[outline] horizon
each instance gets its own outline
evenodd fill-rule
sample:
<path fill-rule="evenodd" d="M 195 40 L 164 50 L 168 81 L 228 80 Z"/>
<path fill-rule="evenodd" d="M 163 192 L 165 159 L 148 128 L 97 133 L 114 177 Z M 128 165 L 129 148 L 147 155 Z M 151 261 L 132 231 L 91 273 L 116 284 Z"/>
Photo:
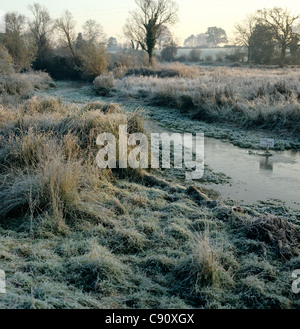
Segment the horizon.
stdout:
<path fill-rule="evenodd" d="M 234 0 L 213 0 L 209 2 L 200 3 L 196 0 L 176 0 L 179 8 L 178 15 L 179 21 L 170 29 L 178 42 L 178 46 L 182 46 L 185 39 L 194 34 L 205 33 L 208 27 L 215 26 L 223 28 L 226 32 L 230 41 L 232 39 L 235 25 L 244 20 L 246 16 L 260 9 L 278 7 L 286 8 L 293 13 L 300 11 L 300 2 L 293 0 L 284 1 L 280 0 L 275 1 L 267 0 L 262 6 L 261 1 L 254 0 L 250 3 L 241 3 Z M 72 13 L 77 24 L 76 31 L 80 32 L 82 26 L 85 21 L 89 19 L 94 19 L 101 24 L 107 37 L 114 37 L 122 44 L 125 40 L 122 30 L 130 11 L 136 9 L 135 0 L 122 0 L 122 5 L 120 0 L 101 0 L 103 1 L 87 0 L 84 6 L 77 0 L 73 1 L 69 0 L 61 1 L 55 0 L 50 3 L 44 0 L 36 1 L 46 7 L 49 11 L 52 18 L 58 18 L 64 10 L 68 10 Z M 0 10 L 7 12 L 16 11 L 28 17 L 32 16 L 28 7 L 35 2 L 26 2 L 19 0 L 12 0 L 0 6 Z"/>

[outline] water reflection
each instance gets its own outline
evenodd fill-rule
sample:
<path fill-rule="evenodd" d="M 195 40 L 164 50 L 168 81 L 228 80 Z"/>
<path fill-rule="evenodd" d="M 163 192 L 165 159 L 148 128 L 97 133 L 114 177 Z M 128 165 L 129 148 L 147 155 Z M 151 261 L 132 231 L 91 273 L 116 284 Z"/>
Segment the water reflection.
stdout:
<path fill-rule="evenodd" d="M 273 172 L 273 163 L 268 156 L 267 156 L 262 159 L 261 158 L 260 165 L 260 170 L 264 170 Z"/>

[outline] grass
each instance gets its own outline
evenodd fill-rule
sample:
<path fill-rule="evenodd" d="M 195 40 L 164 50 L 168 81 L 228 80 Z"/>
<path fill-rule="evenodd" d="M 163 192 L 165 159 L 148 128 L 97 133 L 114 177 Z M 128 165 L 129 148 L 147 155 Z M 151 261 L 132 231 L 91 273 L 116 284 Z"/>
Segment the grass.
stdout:
<path fill-rule="evenodd" d="M 182 64 L 173 64 L 169 67 L 162 68 L 158 71 L 141 69 L 130 70 L 123 78 L 115 78 L 111 75 L 110 95 L 131 97 L 145 101 L 153 105 L 166 106 L 181 110 L 194 119 L 209 122 L 220 122 L 233 123 L 238 126 L 246 128 L 262 128 L 272 130 L 284 130 L 298 134 L 300 130 L 300 108 L 299 104 L 300 94 L 299 69 L 261 69 L 214 67 L 206 68 L 195 66 L 186 66 Z M 97 85 L 95 80 L 95 90 L 100 90 Z"/>
<path fill-rule="evenodd" d="M 22 74 L 16 74 L 4 75 L 0 77 L 0 98 L 1 104 L 17 103 L 23 101 L 21 100 L 29 96 L 36 90 L 40 90 L 47 89 L 51 87 L 55 87 L 55 85 L 50 77 L 47 73 L 43 72 L 29 72 Z"/>
<path fill-rule="evenodd" d="M 1 108 L 0 135 L 0 247 L 1 269 L 5 270 L 7 279 L 7 294 L 0 296 L 0 308 L 235 308 L 299 308 L 299 298 L 291 292 L 291 273 L 299 264 L 299 213 L 289 210 L 278 216 L 271 216 L 266 209 L 256 210 L 251 208 L 238 212 L 228 205 L 209 199 L 197 184 L 192 187 L 168 173 L 168 178 L 160 171 L 98 169 L 95 162 L 97 152 L 96 137 L 100 132 L 109 132 L 117 135 L 119 124 L 127 124 L 131 132 L 144 132 L 143 120 L 139 112 L 127 113 L 117 105 L 98 102 L 76 105 L 67 105 L 53 97 L 35 97 L 26 100 L 17 106 L 6 105 Z M 284 239 L 283 231 L 288 234 L 282 245 L 289 253 L 283 253 L 276 242 L 277 238 Z M 276 233 L 279 226 L 281 231 Z"/>

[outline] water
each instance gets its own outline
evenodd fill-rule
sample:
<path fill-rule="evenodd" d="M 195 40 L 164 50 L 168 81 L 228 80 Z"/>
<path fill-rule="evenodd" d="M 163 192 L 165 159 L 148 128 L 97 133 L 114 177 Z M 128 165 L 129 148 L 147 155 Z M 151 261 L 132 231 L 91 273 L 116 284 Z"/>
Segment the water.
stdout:
<path fill-rule="evenodd" d="M 300 210 L 300 152 L 294 151 L 272 151 L 272 157 L 262 156 L 263 151 L 259 151 L 250 153 L 247 149 L 242 149 L 231 144 L 212 138 L 205 138 L 205 164 L 209 166 L 214 172 L 220 172 L 224 173 L 231 178 L 231 184 L 210 184 L 205 186 L 220 193 L 220 199 L 225 200 L 227 199 L 234 200 L 241 204 L 252 204 L 261 201 L 267 201 L 271 200 L 279 202 L 283 202 L 289 207 Z M 159 126 L 153 121 L 147 123 L 147 129 L 153 133 L 159 133 L 166 132 L 170 134 L 174 133 Z"/>
<path fill-rule="evenodd" d="M 249 154 L 249 151 L 219 140 L 211 138 L 205 138 L 205 163 L 216 172 L 222 172 L 231 177 L 231 184 L 219 185 L 213 184 L 204 186 L 220 193 L 220 198 L 235 200 L 242 204 L 251 204 L 258 201 L 279 200 L 285 202 L 287 206 L 300 210 L 300 152 L 294 151 L 272 151 L 273 156 L 268 158 L 254 154 Z M 81 88 L 85 84 L 65 82 L 67 83 L 59 83 L 59 89 L 52 91 L 55 96 L 58 96 L 67 101 L 75 101 L 77 97 L 81 102 L 85 102 L 99 100 L 105 101 L 105 99 L 85 93 Z M 164 132 L 173 133 L 164 128 L 160 127 L 156 122 L 147 120 L 147 129 L 153 133 L 159 133 Z"/>
<path fill-rule="evenodd" d="M 295 151 L 272 151 L 273 157 L 262 156 L 255 154 L 249 154 L 249 151 L 237 147 L 219 140 L 211 139 L 205 139 L 205 162 L 215 171 L 219 171 L 223 172 L 232 178 L 232 182 L 231 186 L 225 185 L 211 185 L 210 187 L 220 193 L 223 199 L 232 199 L 247 204 L 251 204 L 260 201 L 267 201 L 271 199 L 280 200 L 286 203 L 286 205 L 296 209 L 300 209 L 300 153 Z"/>

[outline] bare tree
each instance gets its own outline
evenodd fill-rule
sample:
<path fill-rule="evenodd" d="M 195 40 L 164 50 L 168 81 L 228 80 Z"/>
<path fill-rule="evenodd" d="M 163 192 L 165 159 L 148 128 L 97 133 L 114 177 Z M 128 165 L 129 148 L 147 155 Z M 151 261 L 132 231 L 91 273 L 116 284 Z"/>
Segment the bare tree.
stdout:
<path fill-rule="evenodd" d="M 53 23 L 49 13 L 47 9 L 39 4 L 35 3 L 29 7 L 34 17 L 29 23 L 29 28 L 35 44 L 37 48 L 37 58 L 40 65 L 43 65 L 47 51 L 49 50 L 50 38 L 51 33 L 53 30 Z"/>
<path fill-rule="evenodd" d="M 255 16 L 253 15 L 248 15 L 246 19 L 240 24 L 235 25 L 235 37 L 236 37 L 235 41 L 238 46 L 243 46 L 247 47 L 248 51 L 248 62 L 250 58 L 250 50 L 249 48 L 251 37 L 255 29 L 256 23 L 257 25 L 257 20 Z"/>
<path fill-rule="evenodd" d="M 65 46 L 69 48 L 72 55 L 75 60 L 76 60 L 76 56 L 74 48 L 74 44 L 76 39 L 75 28 L 76 24 L 71 13 L 69 11 L 65 11 L 61 17 L 55 21 L 55 28 L 57 29 L 61 36 L 61 40 L 64 45 Z"/>
<path fill-rule="evenodd" d="M 172 43 L 173 39 L 173 36 L 171 32 L 168 27 L 164 26 L 161 27 L 161 33 L 160 31 L 159 36 L 157 40 L 158 48 L 161 49 L 166 46 L 167 46 Z"/>
<path fill-rule="evenodd" d="M 33 61 L 35 57 L 36 52 L 36 48 L 33 43 L 31 37 L 25 34 L 25 24 L 26 20 L 25 16 L 21 15 L 16 12 L 10 12 L 5 15 L 5 33 L 1 37 L 1 41 L 7 49 L 14 62 L 14 68 L 16 72 L 19 72 L 30 68 Z"/>
<path fill-rule="evenodd" d="M 170 0 L 135 0 L 136 4 L 139 8 L 135 11 L 130 13 L 130 16 L 124 28 L 124 34 L 128 37 L 132 44 L 137 43 L 141 46 L 142 49 L 148 53 L 149 59 L 149 64 L 152 65 L 153 54 L 157 41 L 163 30 L 163 26 L 167 27 L 173 24 L 177 21 L 177 15 L 178 9 L 176 4 Z"/>
<path fill-rule="evenodd" d="M 102 26 L 94 20 L 87 20 L 83 26 L 83 38 L 88 42 L 92 44 L 97 44 L 99 43 L 106 44 L 106 37 Z"/>
<path fill-rule="evenodd" d="M 109 56 L 105 48 L 107 41 L 105 34 L 104 34 L 102 26 L 94 20 L 88 20 L 83 26 L 83 36 L 84 46 L 80 50 L 80 58 L 81 64 L 79 68 L 82 72 L 83 76 L 89 79 L 93 79 L 97 76 L 102 74 L 106 69 L 108 65 Z"/>
<path fill-rule="evenodd" d="M 272 9 L 265 9 L 257 11 L 258 16 L 258 20 L 261 25 L 265 25 L 269 27 L 273 31 L 274 37 L 278 43 L 281 49 L 280 64 L 282 67 L 284 64 L 287 50 L 293 41 L 294 37 L 293 26 L 300 17 L 299 15 L 293 16 L 288 10 L 276 7 Z"/>
<path fill-rule="evenodd" d="M 25 26 L 26 18 L 24 15 L 21 15 L 16 12 L 10 12 L 5 15 L 5 33 L 16 33 L 20 35 L 23 31 Z"/>

